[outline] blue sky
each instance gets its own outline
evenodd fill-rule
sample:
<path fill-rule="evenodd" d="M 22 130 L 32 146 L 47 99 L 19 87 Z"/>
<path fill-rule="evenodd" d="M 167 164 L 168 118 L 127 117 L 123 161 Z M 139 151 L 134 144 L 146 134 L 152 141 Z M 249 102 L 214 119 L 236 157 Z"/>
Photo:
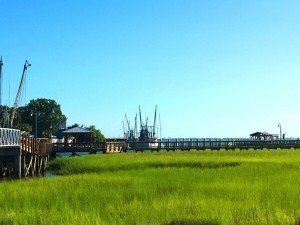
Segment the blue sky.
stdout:
<path fill-rule="evenodd" d="M 122 122 L 125 112 L 132 120 L 140 104 L 144 115 L 153 116 L 154 108 L 157 104 L 162 123 L 162 136 L 167 137 L 248 137 L 251 132 L 258 131 L 279 132 L 278 123 L 280 122 L 287 137 L 300 137 L 300 87 L 300 1 L 278 0 L 252 1 L 212 1 L 172 0 L 146 1 L 138 0 L 82 1 L 68 0 L 36 1 L 0 0 L 1 9 L 0 50 L 4 63 L 4 80 L 3 101 L 12 104 L 16 91 L 25 59 L 32 64 L 27 73 L 26 90 L 22 100 L 23 105 L 31 99 L 42 98 L 53 98 L 60 104 L 64 114 L 68 117 L 68 124 L 77 123 L 87 125 L 94 124 L 109 137 L 118 137 L 122 135 Z"/>

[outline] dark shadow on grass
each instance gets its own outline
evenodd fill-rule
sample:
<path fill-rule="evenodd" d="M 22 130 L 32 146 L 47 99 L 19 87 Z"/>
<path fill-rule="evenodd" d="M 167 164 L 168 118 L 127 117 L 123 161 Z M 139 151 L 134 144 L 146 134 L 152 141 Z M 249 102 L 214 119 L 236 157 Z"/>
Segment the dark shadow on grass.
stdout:
<path fill-rule="evenodd" d="M 213 221 L 207 221 L 191 220 L 175 220 L 168 223 L 162 225 L 218 225 L 221 224 Z"/>
<path fill-rule="evenodd" d="M 161 163 L 157 162 L 159 163 L 148 163 L 145 165 L 147 169 L 148 168 L 193 168 L 206 169 L 204 168 L 212 169 L 228 167 L 233 167 L 238 166 L 242 164 L 241 162 L 181 162 Z"/>
<path fill-rule="evenodd" d="M 13 225 L 14 223 L 15 222 L 11 219 L 1 219 L 0 221 L 0 225 Z"/>
<path fill-rule="evenodd" d="M 82 168 L 75 167 L 71 167 L 67 168 L 64 164 L 56 163 L 50 163 L 49 168 L 54 174 L 61 175 L 87 173 L 111 172 L 123 171 L 138 170 L 150 169 L 155 168 L 159 169 L 164 168 L 184 168 L 207 169 L 214 169 L 240 166 L 243 162 L 148 162 L 144 163 L 133 163 L 116 166 L 110 167 L 103 166 L 91 167 L 80 167 Z"/>

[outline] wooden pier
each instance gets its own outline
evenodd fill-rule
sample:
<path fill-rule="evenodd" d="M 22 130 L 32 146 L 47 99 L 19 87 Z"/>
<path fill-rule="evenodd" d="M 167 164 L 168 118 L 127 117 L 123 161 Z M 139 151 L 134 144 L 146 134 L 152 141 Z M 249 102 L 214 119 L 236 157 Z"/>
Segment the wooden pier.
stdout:
<path fill-rule="evenodd" d="M 220 149 L 229 150 L 233 150 L 237 149 L 244 150 L 255 149 L 253 150 L 264 149 L 281 149 L 300 148 L 300 139 L 288 140 L 259 140 L 243 139 L 239 140 L 235 139 L 198 139 L 192 138 L 194 139 L 173 139 L 161 140 L 153 142 L 138 142 L 116 141 L 111 141 L 94 144 L 92 143 L 86 143 L 82 144 L 78 143 L 74 144 L 73 143 L 65 144 L 54 144 L 52 154 L 56 155 L 60 153 L 71 153 L 72 156 L 82 153 L 96 154 L 97 152 L 106 153 L 117 153 L 131 151 L 167 151 L 171 151 L 180 150 L 184 151 L 195 150 L 222 150 Z"/>
<path fill-rule="evenodd" d="M 240 139 L 182 139 L 164 139 L 151 142 L 130 142 L 123 140 L 108 141 L 99 143 L 57 143 L 51 144 L 48 139 L 38 139 L 30 137 L 28 134 L 15 129 L 0 128 L 0 178 L 19 178 L 23 177 L 36 176 L 44 173 L 50 156 L 55 157 L 60 155 L 60 153 L 71 153 L 71 156 L 79 155 L 82 153 L 94 154 L 99 153 L 117 153 L 131 151 L 139 152 L 140 151 L 172 151 L 179 150 L 183 151 L 196 150 L 233 150 L 237 149 L 244 150 L 255 149 L 253 150 L 264 149 L 295 149 L 300 148 L 300 139 L 286 140 L 262 140 Z"/>
<path fill-rule="evenodd" d="M 47 163 L 49 159 L 49 153 L 51 150 L 51 144 L 48 143 L 47 139 L 38 139 L 30 137 L 27 133 L 22 133 L 18 130 L 14 129 L 0 128 L 0 178 L 19 178 L 23 177 L 36 176 L 44 173 L 46 168 Z"/>
<path fill-rule="evenodd" d="M 109 142 L 91 143 L 54 143 L 53 146 L 51 154 L 52 157 L 56 157 L 56 156 L 60 157 L 60 154 L 64 153 L 68 153 L 72 156 L 80 155 L 80 153 L 96 154 L 97 152 L 106 153 L 116 153 L 126 151 L 126 144 L 127 143 L 118 141 L 114 142 L 110 141 Z"/>
<path fill-rule="evenodd" d="M 184 151 L 189 150 L 222 150 L 220 149 L 229 150 L 234 150 L 236 149 L 245 150 L 254 149 L 252 150 L 273 149 L 295 149 L 300 148 L 300 139 L 288 140 L 260 140 L 240 139 L 242 140 L 232 139 L 233 140 L 228 139 L 224 140 L 225 139 L 185 139 L 168 139 L 163 141 L 151 142 L 126 142 L 126 146 L 125 150 L 144 151 L 144 150 L 159 151 L 163 150 L 170 151 L 180 150 Z"/>
<path fill-rule="evenodd" d="M 104 152 L 105 150 L 105 142 L 100 142 L 102 143 L 54 143 L 52 147 L 51 157 L 60 157 L 60 154 L 65 153 L 71 153 L 71 156 L 75 156 L 81 153 L 84 153 L 95 154 L 100 151 L 100 152 Z"/>

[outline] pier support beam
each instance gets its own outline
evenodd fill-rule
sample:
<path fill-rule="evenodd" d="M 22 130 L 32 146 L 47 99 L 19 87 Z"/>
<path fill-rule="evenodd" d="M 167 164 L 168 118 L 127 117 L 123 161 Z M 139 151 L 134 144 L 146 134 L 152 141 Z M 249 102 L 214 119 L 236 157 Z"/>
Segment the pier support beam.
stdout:
<path fill-rule="evenodd" d="M 1 177 L 10 177 L 21 178 L 22 167 L 21 162 L 21 158 L 22 152 L 20 149 L 20 147 L 14 147 L 12 148 L 0 148 L 0 155 L 1 167 L 0 169 L 1 173 Z"/>
<path fill-rule="evenodd" d="M 12 178 L 33 177 L 44 173 L 49 159 L 49 155 L 39 155 L 31 151 L 22 151 L 20 146 L 0 146 L 0 178 Z"/>
<path fill-rule="evenodd" d="M 14 176 L 17 178 L 21 178 L 22 170 L 21 155 L 17 155 L 16 157 L 15 155 L 14 164 Z"/>

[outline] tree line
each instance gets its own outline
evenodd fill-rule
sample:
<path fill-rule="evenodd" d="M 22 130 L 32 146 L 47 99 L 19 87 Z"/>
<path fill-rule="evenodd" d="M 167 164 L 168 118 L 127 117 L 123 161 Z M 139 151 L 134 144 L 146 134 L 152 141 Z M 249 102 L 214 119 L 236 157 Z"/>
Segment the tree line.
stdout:
<path fill-rule="evenodd" d="M 60 124 L 66 123 L 67 117 L 62 113 L 60 105 L 54 100 L 41 98 L 31 100 L 26 106 L 18 108 L 16 116 L 15 116 L 13 128 L 22 130 L 37 136 L 38 137 L 44 137 L 51 138 L 51 136 L 55 134 L 58 129 Z M 104 136 L 99 129 L 98 129 L 93 125 L 84 128 L 92 131 L 92 137 L 94 142 L 101 142 L 105 140 Z M 10 111 L 12 110 L 4 106 L 1 106 L 2 118 L 5 111 Z M 80 126 L 77 123 L 69 127 Z"/>

